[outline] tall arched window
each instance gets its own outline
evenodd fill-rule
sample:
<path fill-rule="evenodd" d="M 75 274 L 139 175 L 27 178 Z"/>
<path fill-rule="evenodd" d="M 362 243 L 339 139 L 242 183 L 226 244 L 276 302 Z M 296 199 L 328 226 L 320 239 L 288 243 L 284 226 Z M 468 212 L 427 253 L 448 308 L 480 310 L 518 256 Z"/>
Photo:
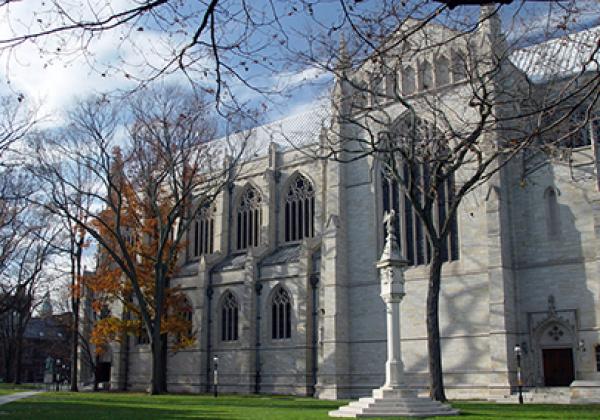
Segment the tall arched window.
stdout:
<path fill-rule="evenodd" d="M 436 85 L 438 87 L 446 86 L 450 83 L 449 72 L 449 62 L 447 58 L 443 55 L 438 57 L 435 63 L 435 67 Z"/>
<path fill-rule="evenodd" d="M 416 89 L 415 76 L 415 72 L 412 66 L 408 66 L 403 69 L 402 74 L 402 94 L 406 96 L 414 94 Z"/>
<path fill-rule="evenodd" d="M 419 86 L 421 91 L 425 91 L 434 87 L 433 82 L 433 74 L 432 67 L 428 60 L 424 60 L 419 66 Z"/>
<path fill-rule="evenodd" d="M 409 197 L 405 192 L 410 182 L 416 192 L 416 206 L 422 206 L 426 197 L 424 192 L 435 190 L 434 203 L 430 211 L 434 222 L 437 226 L 441 226 L 448 219 L 447 215 L 453 202 L 454 186 L 454 178 L 452 174 L 440 179 L 439 187 L 435 188 L 438 182 L 432 179 L 431 168 L 432 161 L 428 160 L 427 156 L 442 156 L 444 148 L 444 142 L 441 136 L 431 125 L 421 120 L 415 121 L 417 128 L 413 129 L 410 119 L 404 118 L 395 125 L 393 138 L 400 146 L 408 142 L 413 142 L 410 146 L 422 151 L 422 156 L 416 156 L 411 165 L 405 164 L 400 169 L 399 177 L 389 176 L 385 173 L 381 173 L 382 189 L 382 208 L 385 213 L 393 209 L 398 216 L 395 220 L 398 244 L 404 257 L 414 266 L 428 264 L 431 260 L 432 254 L 425 227 L 415 211 Z M 456 213 L 449 221 L 449 232 L 442 246 L 441 252 L 443 261 L 459 260 L 458 229 Z M 443 174 L 438 171 L 438 177 Z"/>
<path fill-rule="evenodd" d="M 231 292 L 227 292 L 222 302 L 221 309 L 221 337 L 222 341 L 234 341 L 238 340 L 239 306 L 235 297 Z"/>
<path fill-rule="evenodd" d="M 353 94 L 352 107 L 352 112 L 356 113 L 364 111 L 368 106 L 368 98 L 369 94 L 367 84 L 363 81 L 355 81 L 354 83 L 356 87 Z"/>
<path fill-rule="evenodd" d="M 305 238 L 314 236 L 315 193 L 312 183 L 304 176 L 300 174 L 296 174 L 289 185 L 285 198 L 285 242 L 301 240 Z"/>
<path fill-rule="evenodd" d="M 581 147 L 591 145 L 592 141 L 592 127 L 595 125 L 590 123 L 590 118 L 588 118 L 586 109 L 578 109 L 573 111 L 569 119 L 569 123 L 567 127 L 568 134 L 564 142 L 564 145 L 571 148 Z"/>
<path fill-rule="evenodd" d="M 278 287 L 273 294 L 271 302 L 272 310 L 271 318 L 272 324 L 272 339 L 285 339 L 291 337 L 291 300 L 288 292 L 281 287 Z"/>
<path fill-rule="evenodd" d="M 181 304 L 178 309 L 177 316 L 182 320 L 187 323 L 187 329 L 185 333 L 189 339 L 193 334 L 193 308 L 191 304 L 186 297 Z M 182 337 L 180 333 L 177 341 L 181 341 Z"/>
<path fill-rule="evenodd" d="M 262 224 L 262 211 L 261 207 L 262 201 L 262 197 L 258 191 L 253 187 L 246 188 L 241 196 L 237 212 L 237 236 L 236 249 L 241 250 L 260 245 L 260 232 Z"/>
<path fill-rule="evenodd" d="M 373 75 L 371 81 L 371 104 L 374 105 L 384 102 L 386 93 L 385 88 L 385 79 L 382 75 L 378 73 Z"/>
<path fill-rule="evenodd" d="M 452 78 L 452 82 L 455 83 L 465 80 L 467 77 L 467 73 L 466 68 L 467 70 L 466 62 L 465 58 L 463 54 L 457 51 L 452 51 L 451 56 L 451 60 L 452 64 L 451 69 Z"/>
<path fill-rule="evenodd" d="M 206 254 L 210 254 L 214 252 L 214 207 L 208 206 L 204 206 L 200 211 L 198 217 L 192 224 L 191 237 L 189 242 L 190 246 L 190 257 L 195 258 Z"/>
<path fill-rule="evenodd" d="M 544 195 L 546 203 L 546 221 L 548 236 L 551 238 L 555 238 L 559 236 L 561 231 L 560 220 L 560 212 L 559 205 L 557 199 L 557 194 L 555 188 L 549 186 L 545 191 Z"/>

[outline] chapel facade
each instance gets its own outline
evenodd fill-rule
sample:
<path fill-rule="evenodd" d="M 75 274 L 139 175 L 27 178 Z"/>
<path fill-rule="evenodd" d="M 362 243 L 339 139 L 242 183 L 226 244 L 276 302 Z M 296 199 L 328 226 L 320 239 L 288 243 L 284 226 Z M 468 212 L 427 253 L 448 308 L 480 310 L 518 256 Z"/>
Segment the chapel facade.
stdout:
<path fill-rule="evenodd" d="M 219 387 L 222 392 L 308 395 L 331 399 L 365 396 L 383 383 L 386 354 L 385 307 L 380 297 L 379 275 L 375 266 L 384 244 L 383 213 L 393 209 L 399 217 L 399 245 L 409 264 L 404 274 L 406 294 L 402 306 L 402 345 L 408 385 L 424 390 L 428 384 L 425 318 L 429 249 L 421 224 L 396 183 L 386 178 L 372 155 L 346 163 L 313 157 L 306 151 L 321 147 L 330 136 L 349 131 L 348 137 L 364 136 L 356 127 L 345 126 L 339 116 L 360 101 L 376 101 L 371 97 L 357 98 L 351 85 L 338 81 L 329 104 L 316 104 L 314 109 L 256 129 L 253 135 L 259 152 L 246 164 L 239 177 L 202 212 L 189 233 L 184 265 L 173 282 L 185 291 L 197 340 L 194 346 L 168 356 L 168 390 L 203 393 L 211 390 L 213 357 L 219 356 Z M 600 384 L 600 202 L 597 121 L 590 121 L 578 133 L 569 165 L 546 163 L 523 183 L 517 157 L 462 201 L 445 246 L 440 312 L 444 376 L 448 398 L 495 398 L 510 394 L 516 385 L 515 345 L 521 346 L 524 383 L 526 387 L 568 386 L 577 383 Z M 470 112 L 460 101 L 466 75 L 460 64 L 465 48 L 460 39 L 401 63 L 394 81 L 417 108 L 434 95 L 456 97 L 456 108 Z M 148 343 L 131 337 L 101 356 L 111 363 L 111 388 L 146 389 L 149 380 L 150 352 Z M 542 87 L 547 79 L 536 79 L 535 55 L 552 44 L 515 52 L 503 69 L 503 81 L 518 89 L 527 79 Z M 473 36 L 491 53 L 497 23 L 492 19 Z M 354 80 L 389 90 L 389 79 L 369 79 L 369 66 L 354 69 Z M 384 105 L 395 127 L 402 127 L 406 107 L 391 100 Z M 451 30 L 434 25 L 424 28 L 431 42 L 451 35 Z M 448 181 L 445 194 L 450 195 L 457 179 Z M 600 30 L 594 29 L 577 36 L 598 36 Z"/>

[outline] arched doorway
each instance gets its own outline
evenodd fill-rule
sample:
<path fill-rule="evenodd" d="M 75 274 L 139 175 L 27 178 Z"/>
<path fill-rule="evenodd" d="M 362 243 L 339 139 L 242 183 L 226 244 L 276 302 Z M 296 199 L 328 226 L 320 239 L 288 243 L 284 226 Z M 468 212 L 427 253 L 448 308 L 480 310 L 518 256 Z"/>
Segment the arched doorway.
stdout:
<path fill-rule="evenodd" d="M 577 339 L 576 324 L 576 313 L 572 310 L 556 310 L 554 298 L 551 294 L 548 298 L 548 311 L 535 314 L 535 319 L 532 325 L 532 332 L 534 357 L 537 366 L 536 379 L 537 386 L 557 387 L 568 386 L 575 380 L 577 359 L 576 348 Z"/>
<path fill-rule="evenodd" d="M 574 350 L 575 346 L 574 334 L 570 326 L 558 318 L 550 319 L 538 328 L 537 340 L 537 344 L 540 351 L 541 360 L 540 367 L 544 386 L 569 386 L 575 378 Z"/>

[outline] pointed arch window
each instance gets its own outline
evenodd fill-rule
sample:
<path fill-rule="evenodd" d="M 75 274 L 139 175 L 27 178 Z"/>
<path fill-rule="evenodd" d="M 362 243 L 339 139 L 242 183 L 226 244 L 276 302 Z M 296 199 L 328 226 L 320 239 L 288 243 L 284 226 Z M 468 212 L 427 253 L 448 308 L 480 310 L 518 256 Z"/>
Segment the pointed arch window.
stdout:
<path fill-rule="evenodd" d="M 381 103 L 385 101 L 385 93 L 386 95 L 385 86 L 385 79 L 382 75 L 378 73 L 373 75 L 371 79 L 371 104 L 374 105 Z"/>
<path fill-rule="evenodd" d="M 421 206 L 425 199 L 424 191 L 429 190 L 428 185 L 431 181 L 430 166 L 428 160 L 424 159 L 411 165 L 405 164 L 401 167 L 399 177 L 388 176 L 383 170 L 381 175 L 382 207 L 384 214 L 392 209 L 400 216 L 395 219 L 398 244 L 403 255 L 409 262 L 411 266 L 415 266 L 427 264 L 431 261 L 432 252 L 424 225 L 415 211 L 409 197 L 405 192 L 411 181 L 417 190 L 417 206 Z M 423 148 L 423 155 L 434 154 L 440 154 L 440 148 L 443 144 L 434 144 L 440 136 L 435 134 L 435 129 L 429 124 L 421 120 L 416 120 L 416 128 L 413 132 L 411 122 L 407 119 L 402 119 L 393 130 L 397 133 L 406 133 L 415 132 L 418 139 L 403 139 L 397 136 L 395 142 L 414 141 L 417 150 Z M 431 210 L 434 222 L 437 226 L 441 226 L 447 219 L 447 215 L 453 202 L 454 186 L 454 177 L 450 174 L 436 191 L 435 202 Z M 442 261 L 459 260 L 458 228 L 456 212 L 450 220 L 449 232 L 442 246 Z M 419 139 L 427 139 L 426 143 Z M 384 236 L 386 231 L 382 225 Z"/>
<path fill-rule="evenodd" d="M 402 93 L 406 96 L 414 94 L 416 89 L 415 76 L 415 72 L 412 66 L 408 66 L 403 69 L 402 76 Z"/>
<path fill-rule="evenodd" d="M 466 60 L 463 54 L 457 51 L 452 51 L 451 56 L 451 60 L 452 64 L 451 69 L 452 78 L 452 82 L 455 83 L 465 80 L 467 78 L 466 65 Z"/>
<path fill-rule="evenodd" d="M 435 63 L 435 68 L 436 86 L 441 87 L 450 84 L 449 71 L 449 60 L 444 56 L 442 55 L 438 57 Z"/>
<path fill-rule="evenodd" d="M 214 218 L 215 208 L 210 206 L 204 206 L 199 212 L 198 216 L 192 224 L 191 235 L 189 242 L 189 256 L 192 258 L 196 258 L 202 255 L 210 254 L 214 252 Z"/>
<path fill-rule="evenodd" d="M 221 337 L 222 341 L 234 341 L 238 340 L 239 322 L 239 305 L 233 293 L 227 292 L 222 302 L 221 309 Z"/>
<path fill-rule="evenodd" d="M 598 122 L 594 121 L 593 117 L 589 118 L 587 114 L 587 109 L 581 108 L 573 112 L 569 120 L 568 130 L 569 130 L 568 136 L 564 142 L 567 147 L 572 148 L 587 146 L 592 144 L 592 137 L 597 136 Z"/>
<path fill-rule="evenodd" d="M 260 243 L 260 235 L 262 224 L 262 197 L 258 190 L 252 187 L 248 187 L 244 191 L 241 197 L 237 211 L 237 233 L 236 250 L 243 250 L 252 247 L 257 247 Z"/>
<path fill-rule="evenodd" d="M 182 304 L 181 304 L 177 313 L 177 317 L 183 321 L 187 323 L 187 329 L 184 334 L 189 338 L 193 336 L 193 308 L 190 302 L 187 298 L 184 298 Z M 182 334 L 179 334 L 178 341 L 182 341 Z"/>
<path fill-rule="evenodd" d="M 272 339 L 285 339 L 291 337 L 291 301 L 289 293 L 283 287 L 278 287 L 276 291 L 273 294 L 271 302 Z"/>
<path fill-rule="evenodd" d="M 419 67 L 419 86 L 421 91 L 425 91 L 430 89 L 434 87 L 433 80 L 433 74 L 432 67 L 429 61 L 426 60 L 421 63 Z"/>
<path fill-rule="evenodd" d="M 285 242 L 297 241 L 314 236 L 315 193 L 312 183 L 304 176 L 300 174 L 296 174 L 289 185 L 285 198 Z"/>

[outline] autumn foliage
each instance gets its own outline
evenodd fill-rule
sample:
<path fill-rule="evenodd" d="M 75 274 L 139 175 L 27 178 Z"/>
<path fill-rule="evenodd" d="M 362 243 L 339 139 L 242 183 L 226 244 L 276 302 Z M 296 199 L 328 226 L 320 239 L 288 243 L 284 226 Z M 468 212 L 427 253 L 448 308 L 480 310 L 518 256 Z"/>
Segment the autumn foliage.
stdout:
<path fill-rule="evenodd" d="M 95 345 L 97 354 L 103 353 L 110 342 L 120 341 L 131 335 L 138 336 L 151 335 L 143 321 L 140 305 L 132 284 L 120 265 L 115 262 L 115 257 L 105 250 L 108 249 L 117 254 L 118 259 L 131 261 L 135 276 L 151 319 L 155 317 L 156 309 L 155 299 L 156 293 L 155 268 L 157 263 L 156 259 L 159 240 L 159 222 L 157 214 L 166 215 L 171 205 L 168 201 L 168 194 L 161 194 L 164 198 L 160 203 L 151 203 L 146 200 L 144 194 L 135 190 L 124 172 L 113 194 L 119 194 L 119 199 L 110 200 L 120 205 L 103 210 L 98 218 L 93 222 L 103 238 L 104 245 L 99 254 L 96 272 L 85 277 L 85 285 L 93 297 L 92 307 L 97 316 L 92 331 L 91 342 Z M 161 322 L 161 334 L 169 334 L 171 347 L 174 351 L 191 345 L 196 341 L 189 315 L 192 309 L 182 291 L 177 287 L 166 287 L 163 316 Z M 177 257 L 167 264 L 167 278 L 171 278 L 177 270 Z M 119 150 L 113 152 L 116 163 L 123 161 Z M 166 247 L 175 246 L 169 238 Z M 108 308 L 117 309 L 120 313 L 114 313 Z M 116 164 L 120 171 L 123 165 Z"/>

